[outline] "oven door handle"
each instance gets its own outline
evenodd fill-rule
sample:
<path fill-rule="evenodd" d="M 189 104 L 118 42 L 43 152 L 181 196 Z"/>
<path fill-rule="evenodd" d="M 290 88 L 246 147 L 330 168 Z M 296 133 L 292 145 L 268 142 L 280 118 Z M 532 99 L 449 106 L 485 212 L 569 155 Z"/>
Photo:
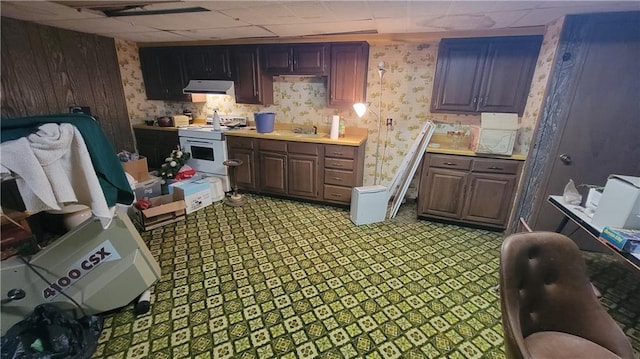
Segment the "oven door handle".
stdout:
<path fill-rule="evenodd" d="M 210 145 L 213 144 L 209 141 L 202 141 L 186 139 L 186 143 L 192 143 L 203 144 Z"/>

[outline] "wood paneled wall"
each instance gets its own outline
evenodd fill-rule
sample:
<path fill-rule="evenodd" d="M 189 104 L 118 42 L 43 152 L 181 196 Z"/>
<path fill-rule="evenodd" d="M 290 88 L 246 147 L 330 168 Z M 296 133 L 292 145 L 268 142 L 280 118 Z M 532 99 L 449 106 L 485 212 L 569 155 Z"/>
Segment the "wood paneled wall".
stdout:
<path fill-rule="evenodd" d="M 15 118 L 24 116 L 65 113 L 71 105 L 90 106 L 92 114 L 98 121 L 117 151 L 125 150 L 133 151 L 135 147 L 126 106 L 114 41 L 110 38 L 50 27 L 2 17 L 1 22 L 1 118 Z"/>

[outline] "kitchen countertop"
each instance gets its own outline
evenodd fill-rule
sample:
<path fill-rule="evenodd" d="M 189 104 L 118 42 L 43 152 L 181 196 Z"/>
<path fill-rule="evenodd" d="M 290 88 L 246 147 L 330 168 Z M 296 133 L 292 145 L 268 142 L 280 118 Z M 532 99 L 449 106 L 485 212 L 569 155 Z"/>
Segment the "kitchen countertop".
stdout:
<path fill-rule="evenodd" d="M 225 132 L 225 136 L 249 137 L 291 141 L 312 143 L 331 144 L 353 146 L 359 146 L 367 140 L 368 133 L 366 129 L 362 128 L 348 127 L 345 130 L 345 136 L 334 140 L 329 138 L 329 134 L 321 132 L 317 134 L 303 134 L 294 132 L 289 125 L 276 126 L 276 129 L 270 133 L 258 133 L 254 127 L 246 127 L 233 129 Z M 136 129 L 147 129 L 163 131 L 177 131 L 178 127 L 168 127 L 150 126 L 143 124 L 131 125 Z"/>
<path fill-rule="evenodd" d="M 345 128 L 345 136 L 334 140 L 329 138 L 329 134 L 324 133 L 314 134 L 304 134 L 296 133 L 291 130 L 285 129 L 277 129 L 270 133 L 258 133 L 255 129 L 245 128 L 231 130 L 225 133 L 226 136 L 248 137 L 301 142 L 313 143 L 330 144 L 352 146 L 359 146 L 367 140 L 367 130 L 362 128 Z"/>
<path fill-rule="evenodd" d="M 145 124 L 135 124 L 137 125 L 132 125 L 132 128 L 137 129 L 148 129 L 152 130 L 169 131 L 176 131 L 179 129 L 176 127 L 162 127 L 154 125 L 155 126 L 149 126 Z"/>
<path fill-rule="evenodd" d="M 526 160 L 527 155 L 515 153 L 509 156 L 503 155 L 481 154 L 469 149 L 471 147 L 469 143 L 471 139 L 470 136 L 464 136 L 455 147 L 452 138 L 446 134 L 434 133 L 425 152 L 429 153 L 444 154 L 467 156 L 492 158 L 516 160 L 521 161 Z M 430 147 L 432 146 L 439 146 L 437 147 Z"/>
<path fill-rule="evenodd" d="M 493 158 L 506 159 L 524 161 L 527 156 L 523 154 L 513 154 L 510 156 L 503 155 L 481 154 L 475 152 L 470 150 L 463 149 L 441 148 L 433 148 L 427 147 L 426 153 L 445 154 L 467 156 L 482 157 Z"/>

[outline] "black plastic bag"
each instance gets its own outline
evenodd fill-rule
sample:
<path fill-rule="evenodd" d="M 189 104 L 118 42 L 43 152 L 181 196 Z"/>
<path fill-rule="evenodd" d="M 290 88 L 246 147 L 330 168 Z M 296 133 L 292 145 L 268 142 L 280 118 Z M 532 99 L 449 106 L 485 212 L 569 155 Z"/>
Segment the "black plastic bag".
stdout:
<path fill-rule="evenodd" d="M 0 346 L 1 359 L 8 359 L 28 358 L 47 359 L 70 358 L 74 359 L 90 358 L 96 348 L 98 339 L 103 327 L 103 321 L 101 317 L 95 316 L 87 317 L 77 320 L 53 304 L 42 304 L 35 307 L 34 312 L 22 321 L 17 323 L 9 329 L 1 339 Z"/>

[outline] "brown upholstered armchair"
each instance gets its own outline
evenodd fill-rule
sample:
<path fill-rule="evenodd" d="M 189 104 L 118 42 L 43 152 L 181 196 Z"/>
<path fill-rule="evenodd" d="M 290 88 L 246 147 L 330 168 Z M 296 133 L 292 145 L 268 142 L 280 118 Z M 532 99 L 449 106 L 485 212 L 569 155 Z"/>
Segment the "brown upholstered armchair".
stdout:
<path fill-rule="evenodd" d="M 500 287 L 502 320 L 507 358 L 634 358 L 633 350 L 624 333 L 602 306 L 596 297 L 586 274 L 586 265 L 576 244 L 564 235 L 550 232 L 517 233 L 506 238 L 501 248 L 500 269 Z"/>

